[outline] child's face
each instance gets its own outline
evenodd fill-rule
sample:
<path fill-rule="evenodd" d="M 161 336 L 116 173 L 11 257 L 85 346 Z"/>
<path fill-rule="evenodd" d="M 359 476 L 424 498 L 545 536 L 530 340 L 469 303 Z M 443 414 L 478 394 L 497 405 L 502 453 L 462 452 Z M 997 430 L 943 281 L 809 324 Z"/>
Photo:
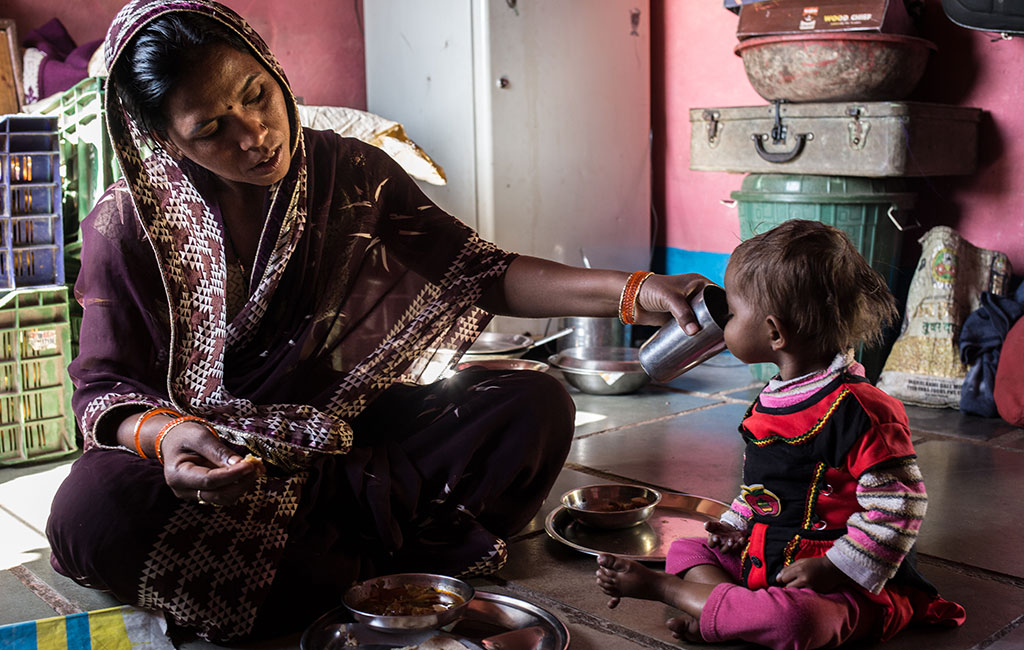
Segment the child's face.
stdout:
<path fill-rule="evenodd" d="M 733 267 L 727 267 L 724 281 L 729 312 L 728 320 L 724 329 L 724 339 L 728 349 L 734 356 L 745 363 L 775 362 L 775 357 L 770 343 L 771 339 L 766 314 L 762 314 L 745 296 L 742 288 L 737 286 Z"/>

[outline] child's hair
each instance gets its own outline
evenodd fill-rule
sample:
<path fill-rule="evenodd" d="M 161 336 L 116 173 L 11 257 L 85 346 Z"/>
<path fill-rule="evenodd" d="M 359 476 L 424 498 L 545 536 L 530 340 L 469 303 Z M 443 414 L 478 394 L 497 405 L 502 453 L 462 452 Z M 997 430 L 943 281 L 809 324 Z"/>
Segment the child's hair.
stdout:
<path fill-rule="evenodd" d="M 728 265 L 733 277 L 729 290 L 738 292 L 763 314 L 776 316 L 803 342 L 817 352 L 831 354 L 842 352 L 861 342 L 880 343 L 885 328 L 898 317 L 895 300 L 882 277 L 866 261 L 843 231 L 816 221 L 788 220 L 773 229 L 744 241 L 732 253 Z"/>

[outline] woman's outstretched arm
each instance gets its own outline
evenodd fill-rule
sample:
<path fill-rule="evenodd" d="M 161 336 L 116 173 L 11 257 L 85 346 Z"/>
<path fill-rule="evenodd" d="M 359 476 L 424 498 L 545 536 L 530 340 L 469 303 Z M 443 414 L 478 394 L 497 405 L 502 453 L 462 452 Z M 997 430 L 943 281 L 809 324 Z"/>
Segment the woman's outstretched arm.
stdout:
<path fill-rule="evenodd" d="M 614 317 L 618 315 L 620 296 L 630 274 L 622 271 L 579 268 L 531 256 L 520 256 L 512 262 L 502 281 L 483 297 L 479 306 L 495 314 L 531 318 L 578 316 L 587 317 Z M 637 324 L 660 325 L 666 322 L 671 315 L 691 334 L 699 328 L 687 298 L 710 281 L 698 274 L 678 275 L 652 275 L 642 284 L 637 300 Z"/>

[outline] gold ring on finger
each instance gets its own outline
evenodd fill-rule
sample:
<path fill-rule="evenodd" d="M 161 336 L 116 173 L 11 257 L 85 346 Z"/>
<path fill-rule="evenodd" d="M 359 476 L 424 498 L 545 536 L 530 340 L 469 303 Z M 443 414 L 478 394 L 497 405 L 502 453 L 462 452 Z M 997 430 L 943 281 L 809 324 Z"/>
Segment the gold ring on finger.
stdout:
<path fill-rule="evenodd" d="M 203 498 L 201 492 L 203 491 L 199 488 L 196 493 L 196 497 L 198 505 L 211 506 L 218 506 L 218 504 L 208 501 Z"/>

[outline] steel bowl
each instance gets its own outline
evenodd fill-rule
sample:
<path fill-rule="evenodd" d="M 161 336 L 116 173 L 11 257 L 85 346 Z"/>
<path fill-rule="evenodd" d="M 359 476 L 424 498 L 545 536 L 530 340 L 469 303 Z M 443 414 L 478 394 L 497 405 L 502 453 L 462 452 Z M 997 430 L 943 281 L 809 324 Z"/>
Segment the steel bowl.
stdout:
<path fill-rule="evenodd" d="M 549 365 L 541 361 L 524 359 L 485 358 L 487 359 L 471 359 L 461 362 L 455 366 L 455 371 L 461 371 L 473 367 L 479 367 L 491 370 L 530 370 L 540 372 L 545 372 L 549 370 Z"/>
<path fill-rule="evenodd" d="M 570 490 L 562 495 L 561 503 L 573 518 L 585 525 L 598 528 L 611 529 L 627 528 L 641 524 L 649 518 L 662 498 L 661 493 L 656 490 L 638 485 L 616 484 L 598 484 Z"/>
<path fill-rule="evenodd" d="M 650 382 L 650 377 L 643 369 L 638 359 L 638 352 L 637 348 L 615 347 L 576 347 L 566 349 L 548 358 L 548 363 L 553 367 L 560 370 L 568 383 L 582 392 L 594 394 L 626 394 L 635 392 Z"/>
<path fill-rule="evenodd" d="M 437 629 L 459 618 L 475 594 L 474 588 L 464 581 L 449 576 L 421 573 L 404 573 L 376 577 L 359 583 L 349 588 L 343 598 L 343 604 L 350 611 L 357 622 L 381 631 L 410 632 Z M 438 594 L 442 603 L 432 613 L 402 615 L 383 613 L 385 603 L 397 601 L 400 607 L 402 598 L 408 593 L 411 597 L 424 590 L 432 590 Z"/>
<path fill-rule="evenodd" d="M 755 90 L 767 101 L 786 100 L 796 102 L 874 101 L 897 101 L 910 95 L 922 77 L 930 55 L 937 47 L 925 39 L 897 34 L 858 32 L 814 33 L 773 35 L 744 39 L 734 49 L 735 54 L 742 58 L 748 79 Z"/>

